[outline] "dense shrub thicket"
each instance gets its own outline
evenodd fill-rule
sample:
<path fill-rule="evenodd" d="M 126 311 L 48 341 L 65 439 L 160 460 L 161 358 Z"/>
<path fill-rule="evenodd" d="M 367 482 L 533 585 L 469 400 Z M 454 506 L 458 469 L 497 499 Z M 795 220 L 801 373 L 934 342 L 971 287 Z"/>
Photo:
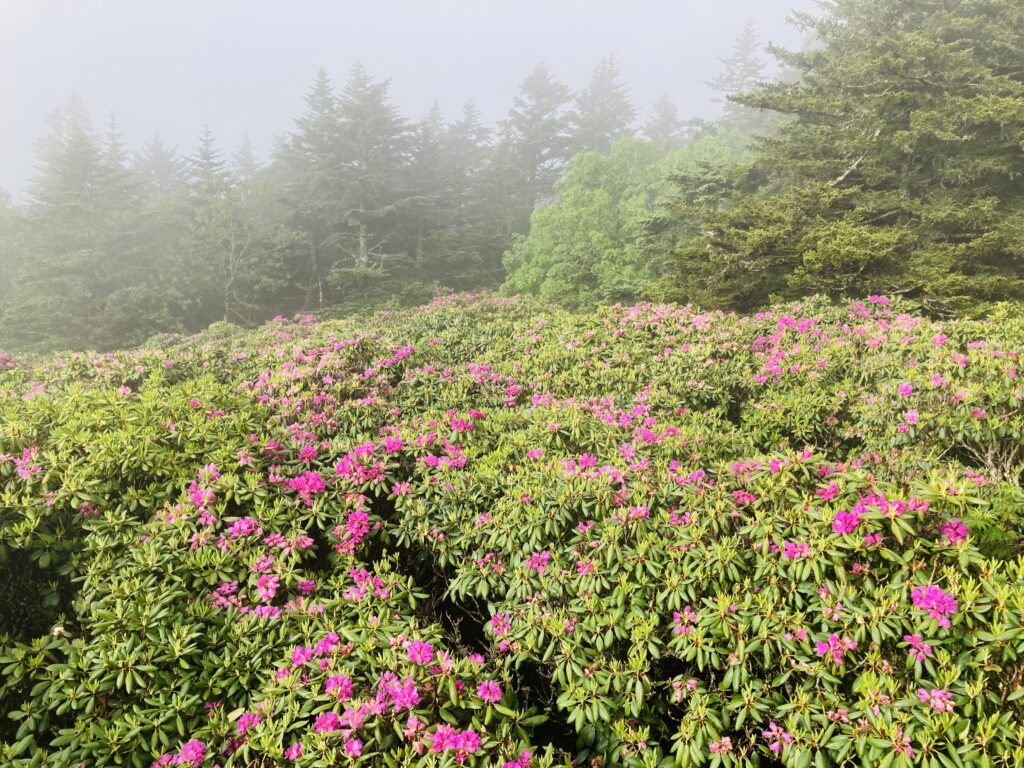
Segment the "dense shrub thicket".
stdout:
<path fill-rule="evenodd" d="M 1019 372 L 1024 320 L 1004 313 L 989 321 L 931 322 L 881 297 L 840 307 L 810 300 L 747 317 L 669 306 L 615 307 L 580 316 L 518 300 L 464 297 L 363 321 L 277 320 L 252 333 L 221 325 L 193 338 L 163 338 L 133 352 L 22 360 L 0 355 L 0 566 L 23 577 L 2 595 L 2 613 L 28 619 L 0 628 L 1 761 L 17 766 L 526 765 L 896 766 L 1007 766 L 1024 764 L 1024 562 L 1022 551 L 1024 384 Z"/>

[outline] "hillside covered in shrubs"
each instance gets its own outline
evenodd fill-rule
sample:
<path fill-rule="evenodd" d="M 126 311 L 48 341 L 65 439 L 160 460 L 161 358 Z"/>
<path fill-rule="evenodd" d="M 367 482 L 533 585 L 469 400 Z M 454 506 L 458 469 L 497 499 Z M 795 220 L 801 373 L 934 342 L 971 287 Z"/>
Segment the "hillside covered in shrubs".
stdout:
<path fill-rule="evenodd" d="M 670 305 L 640 305 L 573 314 L 520 299 L 447 298 L 420 309 L 340 321 L 278 319 L 252 332 L 221 323 L 193 337 L 166 337 L 129 352 L 0 359 L 0 710 L 0 764 L 16 766 L 565 766 L 1018 766 L 1024 764 L 1024 491 L 1023 317 L 997 308 L 992 319 L 934 322 L 883 296 L 837 305 L 811 299 L 744 317 Z"/>

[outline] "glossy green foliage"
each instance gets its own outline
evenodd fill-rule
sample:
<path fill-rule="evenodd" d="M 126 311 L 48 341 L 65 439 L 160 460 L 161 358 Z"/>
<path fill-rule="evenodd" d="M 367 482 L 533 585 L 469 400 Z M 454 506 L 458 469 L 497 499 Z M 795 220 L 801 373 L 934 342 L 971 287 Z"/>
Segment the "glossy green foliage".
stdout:
<path fill-rule="evenodd" d="M 468 296 L 360 322 L 275 321 L 252 333 L 217 325 L 198 337 L 165 339 L 129 353 L 0 361 L 0 545 L 60 582 L 37 585 L 41 608 L 33 632 L 5 635 L 0 652 L 3 760 L 12 765 L 465 765 L 788 766 L 1012 766 L 1024 760 L 1022 496 L 1024 389 L 1019 371 L 1024 322 L 1007 311 L 996 321 L 934 322 L 878 296 L 840 307 L 813 300 L 746 317 L 670 306 L 641 305 L 574 315 L 520 300 Z"/>

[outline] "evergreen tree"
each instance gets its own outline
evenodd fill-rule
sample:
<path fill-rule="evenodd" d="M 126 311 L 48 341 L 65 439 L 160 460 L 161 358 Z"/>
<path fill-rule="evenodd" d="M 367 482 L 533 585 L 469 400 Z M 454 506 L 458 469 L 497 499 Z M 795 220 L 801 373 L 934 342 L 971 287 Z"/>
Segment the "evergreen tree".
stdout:
<path fill-rule="evenodd" d="M 439 257 L 444 235 L 455 224 L 452 179 L 453 169 L 449 162 L 445 140 L 445 125 L 439 106 L 435 101 L 428 113 L 411 130 L 409 164 L 405 177 L 405 190 L 409 196 L 400 215 L 404 233 L 402 250 L 410 254 L 414 271 L 418 274 L 430 274 Z"/>
<path fill-rule="evenodd" d="M 530 214 L 538 204 L 550 199 L 564 163 L 571 154 L 571 142 L 568 117 L 564 108 L 572 95 L 567 86 L 552 79 L 546 66 L 540 62 L 522 82 L 502 127 L 512 163 L 510 170 L 514 175 L 514 196 L 512 210 L 514 231 L 524 233 L 528 230 Z"/>
<path fill-rule="evenodd" d="M 934 0 L 832 0 L 826 16 L 799 15 L 799 22 L 813 33 L 818 44 L 803 52 L 774 51 L 784 64 L 800 69 L 800 81 L 767 85 L 742 98 L 744 105 L 777 110 L 792 117 L 775 135 L 758 141 L 759 155 L 752 169 L 739 178 L 722 207 L 680 205 L 678 219 L 696 224 L 697 238 L 679 245 L 679 285 L 686 298 L 727 299 L 731 305 L 744 308 L 766 303 L 772 296 L 791 297 L 819 291 L 830 295 L 901 294 L 920 300 L 929 311 L 944 314 L 981 307 L 984 301 L 1024 296 L 1024 121 L 1024 8 L 1016 0 L 949 3 Z"/>
<path fill-rule="evenodd" d="M 239 180 L 243 185 L 253 181 L 256 177 L 260 170 L 260 164 L 256 158 L 254 144 L 249 134 L 245 134 L 236 152 L 232 155 L 231 164 L 231 170 L 235 178 Z"/>
<path fill-rule="evenodd" d="M 464 105 L 461 118 L 449 127 L 446 137 L 448 163 L 451 167 L 453 202 L 457 225 L 445 240 L 445 285 L 462 290 L 496 287 L 504 277 L 501 257 L 511 243 L 511 227 L 509 213 L 512 197 L 511 184 L 501 185 L 502 167 L 511 172 L 512 164 L 504 160 L 511 157 L 507 142 L 496 148 L 492 142 L 493 130 L 482 123 L 476 104 L 471 100 Z"/>
<path fill-rule="evenodd" d="M 576 95 L 575 108 L 570 117 L 573 135 L 573 149 L 577 152 L 590 151 L 609 152 L 614 142 L 633 133 L 631 127 L 636 117 L 636 111 L 629 100 L 627 87 L 621 80 L 617 63 L 613 55 L 603 59 L 595 69 L 587 86 Z"/>
<path fill-rule="evenodd" d="M 374 81 L 361 65 L 356 64 L 339 97 L 340 139 L 339 151 L 342 213 L 341 249 L 344 259 L 332 276 L 349 298 L 362 295 L 371 287 L 379 287 L 381 280 L 367 273 L 379 273 L 398 265 L 402 254 L 397 250 L 398 226 L 402 212 L 411 196 L 402 185 L 410 151 L 409 128 L 388 99 L 389 80 Z"/>
<path fill-rule="evenodd" d="M 642 129 L 643 136 L 655 144 L 664 145 L 681 142 L 687 133 L 684 123 L 680 118 L 675 104 L 668 94 L 662 94 L 653 104 L 650 117 Z"/>
<path fill-rule="evenodd" d="M 491 142 L 493 130 L 483 123 L 477 105 L 473 99 L 469 99 L 463 106 L 460 118 L 450 126 L 449 133 L 451 142 L 456 148 L 456 152 L 460 159 L 460 166 L 466 168 L 477 168 L 482 165 L 483 159 Z"/>
<path fill-rule="evenodd" d="M 141 285 L 124 293 L 117 306 L 111 306 L 108 311 L 108 323 L 117 328 L 128 329 L 142 327 L 149 333 L 183 329 L 184 317 L 176 313 L 183 305 L 181 289 L 182 242 L 187 232 L 190 212 L 188 196 L 188 163 L 178 153 L 155 136 L 133 155 L 130 167 L 139 201 L 136 229 L 140 267 L 145 275 Z M 132 331 L 123 330 L 124 338 Z M 114 339 L 114 345 L 124 342 Z"/>
<path fill-rule="evenodd" d="M 224 174 L 227 166 L 222 153 L 216 146 L 216 142 L 209 124 L 204 124 L 200 134 L 198 145 L 193 155 L 188 158 L 191 185 L 194 189 L 208 183 Z"/>
<path fill-rule="evenodd" d="M 23 240 L 25 223 L 22 214 L 12 203 L 10 195 L 4 190 L 0 188 L 0 320 L 3 320 L 3 309 L 21 289 L 17 278 L 22 266 L 21 262 L 26 255 Z M 8 338 L 6 324 L 0 324 L 0 341 Z"/>
<path fill-rule="evenodd" d="M 719 76 L 708 82 L 709 86 L 726 98 L 722 114 L 717 123 L 727 129 L 737 129 L 750 134 L 769 131 L 772 125 L 771 117 L 734 98 L 746 93 L 760 85 L 764 79 L 764 63 L 760 56 L 756 25 L 753 19 L 748 19 L 736 42 L 731 56 L 721 60 L 724 70 Z"/>
<path fill-rule="evenodd" d="M 328 296 L 327 277 L 339 257 L 341 233 L 343 228 L 343 200 L 345 192 L 341 154 L 342 129 L 338 98 L 328 73 L 322 67 L 306 95 L 306 110 L 296 121 L 295 130 L 277 144 L 272 175 L 284 191 L 287 220 L 280 237 L 287 256 L 287 271 L 299 293 L 293 299 L 300 308 L 323 308 Z"/>
<path fill-rule="evenodd" d="M 96 280 L 103 272 L 104 211 L 101 196 L 102 184 L 106 176 L 100 143 L 84 105 L 74 95 L 50 116 L 50 133 L 36 144 L 40 171 L 30 184 L 29 233 L 24 257 L 14 278 L 19 288 L 4 307 L 4 324 L 12 341 L 28 348 L 46 348 L 57 344 L 82 348 L 90 345 L 97 309 Z"/>
<path fill-rule="evenodd" d="M 268 257 L 271 223 L 256 214 L 252 199 L 241 195 L 237 180 L 231 175 L 208 127 L 204 127 L 197 149 L 190 159 L 191 173 L 189 200 L 191 211 L 188 229 L 182 244 L 183 265 L 179 275 L 189 327 L 198 329 L 218 320 L 249 325 L 264 313 L 261 289 L 264 283 L 273 283 L 275 262 Z"/>
<path fill-rule="evenodd" d="M 164 144 L 159 136 L 154 136 L 138 151 L 132 154 L 131 170 L 138 182 L 141 193 L 145 196 L 160 195 L 178 195 L 184 192 L 186 181 L 186 163 L 177 153 L 175 149 Z"/>

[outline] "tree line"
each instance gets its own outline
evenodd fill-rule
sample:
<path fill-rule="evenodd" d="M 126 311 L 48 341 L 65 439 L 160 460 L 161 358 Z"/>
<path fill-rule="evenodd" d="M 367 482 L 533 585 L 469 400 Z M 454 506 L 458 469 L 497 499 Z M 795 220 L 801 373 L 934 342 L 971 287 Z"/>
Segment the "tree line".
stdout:
<path fill-rule="evenodd" d="M 54 113 L 50 133 L 38 143 L 39 171 L 24 205 L 0 204 L 0 344 L 15 349 L 110 347 L 134 344 L 159 331 L 196 331 L 217 320 L 251 325 L 276 314 L 309 311 L 340 314 L 364 307 L 425 302 L 438 290 L 528 293 L 571 307 L 652 299 L 743 311 L 812 294 L 831 296 L 902 295 L 935 316 L 985 313 L 996 303 L 1024 301 L 1024 8 L 1019 0 L 825 0 L 817 13 L 793 15 L 808 41 L 797 51 L 768 46 L 781 74 L 768 80 L 754 25 L 748 24 L 711 86 L 727 100 L 717 121 L 683 120 L 668 97 L 658 100 L 642 127 L 613 58 L 602 60 L 587 85 L 575 93 L 539 64 L 522 81 L 504 120 L 488 126 L 471 101 L 453 121 L 434 108 L 418 122 L 403 117 L 388 99 L 388 80 L 375 80 L 358 64 L 339 87 L 321 70 L 306 96 L 306 108 L 289 133 L 276 139 L 268 163 L 257 163 L 250 141 L 226 158 L 207 129 L 192 154 L 184 158 L 157 139 L 130 153 L 115 123 L 94 132 L 84 107 L 73 99 Z"/>
<path fill-rule="evenodd" d="M 446 120 L 436 105 L 419 121 L 407 120 L 388 99 L 389 81 L 375 79 L 358 63 L 340 87 L 321 69 L 305 97 L 305 110 L 286 135 L 276 138 L 268 163 L 260 164 L 248 139 L 229 157 L 222 154 L 211 131 L 205 127 L 193 152 L 183 157 L 157 137 L 131 152 L 115 120 L 97 132 L 83 103 L 72 97 L 52 114 L 48 134 L 37 143 L 38 170 L 25 204 L 0 203 L 0 342 L 18 349 L 113 347 L 138 343 L 158 331 L 196 331 L 218 320 L 252 325 L 276 314 L 300 311 L 339 312 L 383 304 L 427 301 L 437 290 L 497 289 L 506 278 L 502 258 L 516 238 L 527 234 L 532 212 L 549 201 L 567 159 L 581 152 L 607 152 L 617 140 L 638 133 L 659 144 L 682 142 L 701 125 L 682 121 L 669 97 L 659 99 L 642 127 L 613 57 L 603 59 L 584 88 L 574 93 L 539 63 L 522 81 L 504 120 L 488 126 L 471 100 L 454 120 Z"/>

